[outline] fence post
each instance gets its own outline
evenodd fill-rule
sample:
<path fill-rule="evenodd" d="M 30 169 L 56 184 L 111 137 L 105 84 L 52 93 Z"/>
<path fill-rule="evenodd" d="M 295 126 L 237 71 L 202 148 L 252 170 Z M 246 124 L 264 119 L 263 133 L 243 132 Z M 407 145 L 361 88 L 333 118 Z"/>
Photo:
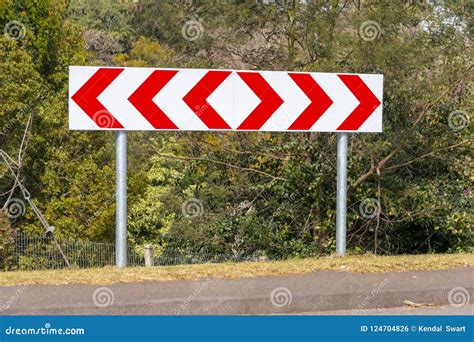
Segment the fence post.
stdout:
<path fill-rule="evenodd" d="M 154 266 L 154 259 L 153 246 L 149 244 L 146 244 L 144 247 L 144 252 L 145 266 L 148 267 Z"/>

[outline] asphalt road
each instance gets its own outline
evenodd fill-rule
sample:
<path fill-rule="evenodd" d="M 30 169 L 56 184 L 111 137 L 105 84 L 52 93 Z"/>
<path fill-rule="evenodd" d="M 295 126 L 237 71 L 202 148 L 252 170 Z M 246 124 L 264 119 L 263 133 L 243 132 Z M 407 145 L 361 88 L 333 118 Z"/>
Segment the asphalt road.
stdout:
<path fill-rule="evenodd" d="M 361 315 L 474 315 L 474 304 L 465 304 L 465 305 L 458 307 L 451 305 L 436 306 L 413 308 L 415 307 L 384 308 L 382 309 L 376 309 L 358 310 L 356 314 Z M 340 310 L 336 311 L 330 311 L 310 312 L 302 313 L 302 315 L 350 315 L 354 314 L 354 310 Z"/>
<path fill-rule="evenodd" d="M 472 314 L 472 305 L 474 294 L 474 267 L 465 267 L 448 270 L 368 274 L 359 274 L 346 272 L 322 271 L 299 275 L 273 276 L 227 280 L 223 279 L 203 279 L 196 281 L 175 281 L 124 283 L 105 286 L 79 285 L 61 285 L 57 286 L 45 285 L 0 287 L 0 314 L 14 315 L 194 315 L 267 314 L 335 313 L 350 314 L 406 314 L 446 312 L 450 314 Z M 407 300 L 412 305 L 423 304 L 435 307 L 401 308 Z M 383 309 L 379 311 L 371 309 Z"/>

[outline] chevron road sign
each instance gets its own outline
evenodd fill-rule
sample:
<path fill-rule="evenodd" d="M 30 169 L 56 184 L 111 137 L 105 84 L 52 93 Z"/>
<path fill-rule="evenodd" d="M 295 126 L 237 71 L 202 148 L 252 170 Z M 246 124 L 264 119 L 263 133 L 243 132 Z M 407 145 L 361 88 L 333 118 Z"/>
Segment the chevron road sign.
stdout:
<path fill-rule="evenodd" d="M 127 131 L 139 130 L 172 131 L 261 131 L 288 132 L 337 132 L 337 199 L 336 222 L 336 250 L 338 255 L 344 255 L 346 248 L 347 176 L 347 145 L 349 132 L 382 132 L 382 109 L 383 75 L 303 72 L 175 69 L 70 66 L 69 72 L 69 129 L 74 130 L 117 130 L 116 161 L 116 265 L 124 268 L 127 264 Z"/>
<path fill-rule="evenodd" d="M 93 67 L 71 66 L 69 84 L 69 128 L 73 130 L 122 130 L 265 131 L 287 132 L 296 131 L 321 132 L 382 132 L 382 107 L 383 75 L 301 72 L 209 70 L 197 69 L 173 69 Z"/>

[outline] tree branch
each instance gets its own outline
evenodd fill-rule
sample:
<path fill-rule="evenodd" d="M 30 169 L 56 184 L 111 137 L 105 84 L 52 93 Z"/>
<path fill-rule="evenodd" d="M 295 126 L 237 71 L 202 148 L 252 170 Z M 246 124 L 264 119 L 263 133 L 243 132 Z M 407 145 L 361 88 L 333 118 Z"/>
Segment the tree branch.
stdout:
<path fill-rule="evenodd" d="M 275 180 L 287 181 L 287 179 L 285 178 L 280 177 L 272 175 L 263 171 L 250 168 L 242 167 L 232 164 L 216 160 L 204 158 L 192 157 L 183 157 L 165 154 L 162 154 L 158 152 L 155 153 L 160 157 L 177 160 L 186 161 L 201 161 L 213 163 L 226 166 L 244 171 L 252 172 L 257 173 Z"/>
<path fill-rule="evenodd" d="M 384 165 L 392 159 L 404 146 L 409 140 L 405 140 L 397 142 L 397 147 L 387 156 L 379 162 L 372 165 L 370 169 L 366 173 L 362 175 L 350 186 L 348 190 L 349 194 L 359 185 L 365 181 L 368 178 L 374 174 L 377 169 L 382 169 Z M 447 95 L 452 89 L 448 87 L 448 89 L 429 103 L 425 105 L 423 109 L 415 120 L 413 124 L 408 131 L 403 134 L 403 136 L 412 136 L 413 132 L 421 120 L 433 107 L 437 103 Z M 464 73 L 458 82 L 455 82 L 456 85 L 466 77 L 465 75 L 468 75 L 470 70 L 473 68 L 471 64 Z"/>
<path fill-rule="evenodd" d="M 467 143 L 471 143 L 474 141 L 463 141 L 463 142 L 449 146 L 430 152 L 420 156 L 416 158 L 398 165 L 391 166 L 386 168 L 386 171 L 393 170 L 406 166 L 407 166 L 427 157 L 431 156 L 438 152 L 442 151 L 447 150 L 461 146 Z"/>

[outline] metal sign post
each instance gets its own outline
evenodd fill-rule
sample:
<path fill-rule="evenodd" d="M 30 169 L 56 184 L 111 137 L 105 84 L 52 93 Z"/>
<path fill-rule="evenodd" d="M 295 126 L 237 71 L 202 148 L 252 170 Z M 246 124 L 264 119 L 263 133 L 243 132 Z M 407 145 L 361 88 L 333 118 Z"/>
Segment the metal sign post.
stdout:
<path fill-rule="evenodd" d="M 123 268 L 127 266 L 127 135 L 126 131 L 117 131 L 116 142 L 116 227 L 115 231 L 116 239 L 116 267 Z"/>
<path fill-rule="evenodd" d="M 338 134 L 337 163 L 337 192 L 336 237 L 337 255 L 344 255 L 346 250 L 347 142 L 349 132 L 382 132 L 382 113 L 383 75 L 363 74 L 271 71 L 225 70 L 70 66 L 69 71 L 69 129 L 74 130 L 117 130 L 116 219 L 116 263 L 119 268 L 127 265 L 126 244 L 127 193 L 126 184 L 126 131 L 214 131 L 309 132 L 334 132 Z"/>
<path fill-rule="evenodd" d="M 337 200 L 336 211 L 336 252 L 338 256 L 344 256 L 346 252 L 346 237 L 347 195 L 347 157 L 348 133 L 338 133 L 337 136 L 337 195 L 336 202 Z"/>

